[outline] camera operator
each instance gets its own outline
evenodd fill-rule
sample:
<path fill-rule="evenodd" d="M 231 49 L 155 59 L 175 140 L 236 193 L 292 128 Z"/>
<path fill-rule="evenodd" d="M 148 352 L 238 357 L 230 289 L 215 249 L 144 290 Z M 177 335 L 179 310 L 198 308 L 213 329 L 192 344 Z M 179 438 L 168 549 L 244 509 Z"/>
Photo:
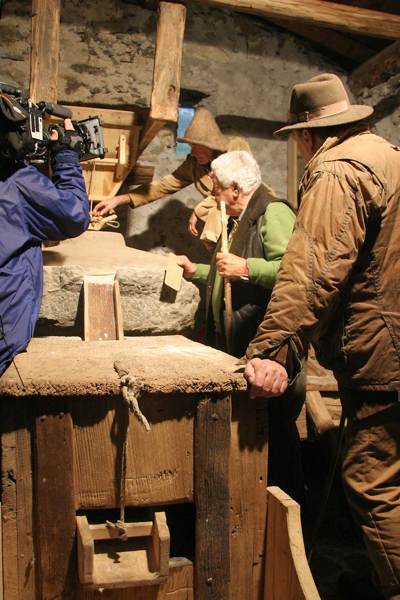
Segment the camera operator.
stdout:
<path fill-rule="evenodd" d="M 0 226 L 1 230 L 0 251 L 0 376 L 9 365 L 15 355 L 25 349 L 33 334 L 41 303 L 43 278 L 41 243 L 46 240 L 60 240 L 78 236 L 87 229 L 89 222 L 89 203 L 79 161 L 79 149 L 80 141 L 70 119 L 65 120 L 65 130 L 52 131 L 50 135 L 50 153 L 52 169 L 52 181 L 33 166 L 28 164 L 16 150 L 22 129 L 16 118 L 20 108 L 9 96 L 0 93 Z"/>

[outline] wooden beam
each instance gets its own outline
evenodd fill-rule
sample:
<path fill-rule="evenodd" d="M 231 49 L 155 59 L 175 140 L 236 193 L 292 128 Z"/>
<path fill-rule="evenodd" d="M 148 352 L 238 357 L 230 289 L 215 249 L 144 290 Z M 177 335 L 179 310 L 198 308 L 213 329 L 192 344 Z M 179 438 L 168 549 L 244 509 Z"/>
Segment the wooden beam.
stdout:
<path fill-rule="evenodd" d="M 294 21 L 275 19 L 271 19 L 271 22 L 288 31 L 298 36 L 300 36 L 336 54 L 354 62 L 355 64 L 364 62 L 373 57 L 375 53 L 373 49 L 355 39 L 352 39 L 336 31 L 324 29 L 306 24 L 299 24 Z"/>
<path fill-rule="evenodd" d="M 400 69 L 400 40 L 390 45 L 354 70 L 348 80 L 349 85 L 354 94 L 359 94 L 362 89 L 368 89 L 386 81 L 394 75 L 399 73 Z"/>
<path fill-rule="evenodd" d="M 32 0 L 32 36 L 30 82 L 30 97 L 35 101 L 39 101 L 44 100 L 52 102 L 57 102 L 57 88 L 59 61 L 60 9 L 60 0 Z"/>
<path fill-rule="evenodd" d="M 337 29 L 343 31 L 382 38 L 396 39 L 400 38 L 400 16 L 392 14 L 347 6 L 332 2 L 322 2 L 318 0 L 270 0 L 196 0 L 202 4 L 208 4 L 223 8 L 228 8 L 240 12 L 255 14 L 268 18 L 279 18 L 283 20 L 295 20 L 301 23 L 307 23 L 323 27 Z"/>
<path fill-rule="evenodd" d="M 150 117 L 154 120 L 164 120 L 177 122 L 180 87 L 182 52 L 186 13 L 186 5 L 161 1 L 159 5 L 155 58 L 154 62 L 153 83 L 150 106 Z"/>

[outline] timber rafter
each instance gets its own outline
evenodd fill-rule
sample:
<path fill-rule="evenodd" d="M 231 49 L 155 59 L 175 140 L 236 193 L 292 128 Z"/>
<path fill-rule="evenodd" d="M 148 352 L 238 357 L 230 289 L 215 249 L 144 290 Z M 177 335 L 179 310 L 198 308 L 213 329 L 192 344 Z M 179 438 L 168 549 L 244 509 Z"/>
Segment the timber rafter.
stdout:
<path fill-rule="evenodd" d="M 340 4 L 335 2 L 315 0 L 266 0 L 196 0 L 201 3 L 256 15 L 266 18 L 278 18 L 328 28 L 337 29 L 344 32 L 359 34 L 381 38 L 394 39 L 400 39 L 400 15 Z"/>

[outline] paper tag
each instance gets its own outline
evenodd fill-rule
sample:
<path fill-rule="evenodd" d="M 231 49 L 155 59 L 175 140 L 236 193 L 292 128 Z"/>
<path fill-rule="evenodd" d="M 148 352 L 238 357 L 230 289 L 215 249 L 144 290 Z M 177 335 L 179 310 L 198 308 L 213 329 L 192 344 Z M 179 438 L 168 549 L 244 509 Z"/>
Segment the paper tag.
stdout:
<path fill-rule="evenodd" d="M 180 290 L 183 273 L 183 268 L 177 264 L 176 260 L 176 256 L 173 254 L 169 254 L 167 267 L 165 275 L 164 284 L 174 290 L 178 292 Z"/>

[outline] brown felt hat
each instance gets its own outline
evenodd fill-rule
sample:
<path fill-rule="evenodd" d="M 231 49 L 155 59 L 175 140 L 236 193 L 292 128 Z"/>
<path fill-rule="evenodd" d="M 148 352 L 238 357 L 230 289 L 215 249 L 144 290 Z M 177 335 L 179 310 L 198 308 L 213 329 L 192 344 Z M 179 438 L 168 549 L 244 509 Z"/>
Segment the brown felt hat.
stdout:
<path fill-rule="evenodd" d="M 296 129 L 336 126 L 363 120 L 372 114 L 373 108 L 366 105 L 351 105 L 347 92 L 340 78 L 334 74 L 326 73 L 314 77 L 303 83 L 296 84 L 292 90 L 288 120 L 288 124 L 274 133 L 280 135 Z"/>
<path fill-rule="evenodd" d="M 221 131 L 216 122 L 214 117 L 210 111 L 200 106 L 196 111 L 191 121 L 182 138 L 177 138 L 177 142 L 184 142 L 190 144 L 196 144 L 221 152 L 226 152 L 227 150 L 229 139 Z"/>

